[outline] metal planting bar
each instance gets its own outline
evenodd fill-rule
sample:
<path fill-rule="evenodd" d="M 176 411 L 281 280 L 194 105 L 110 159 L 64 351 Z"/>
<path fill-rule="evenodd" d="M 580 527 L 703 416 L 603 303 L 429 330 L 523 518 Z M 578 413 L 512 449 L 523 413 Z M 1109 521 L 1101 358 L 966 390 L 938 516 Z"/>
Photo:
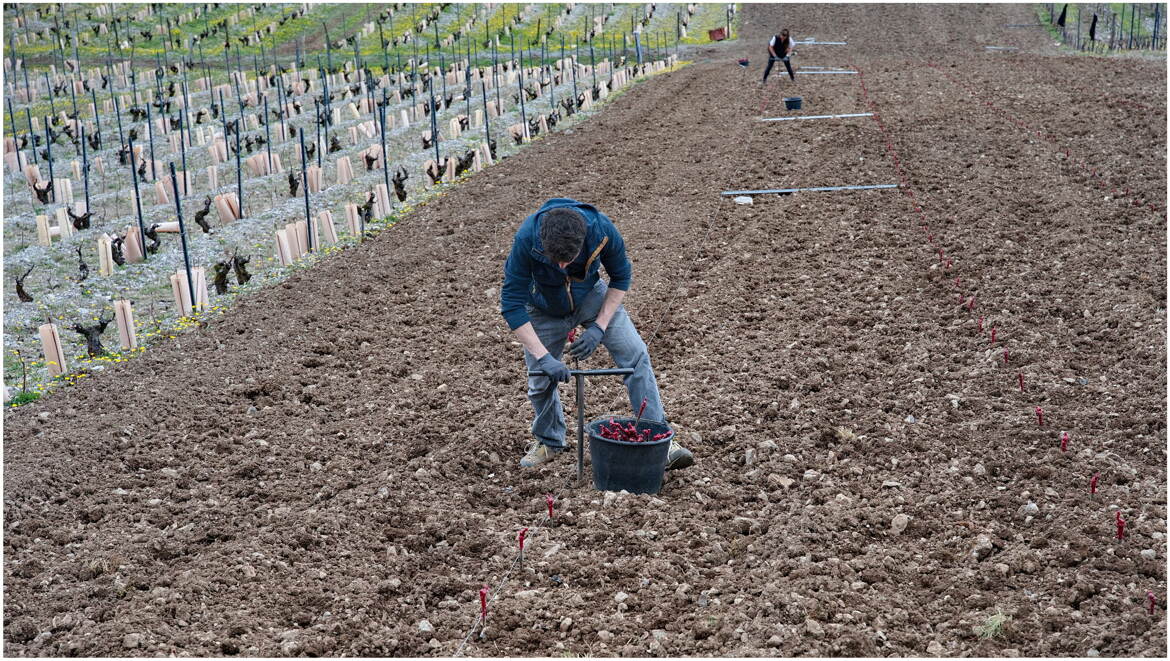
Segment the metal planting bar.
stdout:
<path fill-rule="evenodd" d="M 634 373 L 634 368 L 604 368 L 591 370 L 570 370 L 570 375 L 575 378 L 576 386 L 577 432 L 578 443 L 577 448 L 577 462 L 576 479 L 579 483 L 583 477 L 584 453 L 584 438 L 585 376 L 608 376 L 613 375 L 628 376 Z M 542 370 L 529 370 L 528 377 L 547 377 L 547 373 Z"/>

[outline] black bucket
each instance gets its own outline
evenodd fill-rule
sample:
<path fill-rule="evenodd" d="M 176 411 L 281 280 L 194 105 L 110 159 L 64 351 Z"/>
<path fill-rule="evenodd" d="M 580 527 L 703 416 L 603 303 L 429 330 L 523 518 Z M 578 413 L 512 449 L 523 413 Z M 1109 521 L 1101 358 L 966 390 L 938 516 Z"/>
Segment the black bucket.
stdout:
<path fill-rule="evenodd" d="M 802 108 L 802 97 L 785 97 L 783 100 L 785 104 L 786 110 L 798 110 Z"/>
<path fill-rule="evenodd" d="M 639 442 L 617 441 L 605 438 L 599 434 L 600 425 L 609 423 L 610 417 L 590 422 L 587 426 L 594 485 L 596 489 L 603 491 L 625 491 L 637 494 L 655 494 L 660 491 L 670 444 L 674 435 L 670 426 L 659 421 L 643 420 L 638 422 L 637 431 L 648 429 L 652 437 L 667 431 L 668 436 L 657 441 Z M 612 419 L 623 425 L 635 422 L 633 417 Z"/>

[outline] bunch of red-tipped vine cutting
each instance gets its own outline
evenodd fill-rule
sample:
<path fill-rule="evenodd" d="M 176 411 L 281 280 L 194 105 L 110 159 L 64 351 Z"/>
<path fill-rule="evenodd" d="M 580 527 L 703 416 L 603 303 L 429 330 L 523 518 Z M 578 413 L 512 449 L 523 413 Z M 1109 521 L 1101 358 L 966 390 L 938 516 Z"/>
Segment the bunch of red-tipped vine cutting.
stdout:
<path fill-rule="evenodd" d="M 651 429 L 644 429 L 640 432 L 637 431 L 633 423 L 629 423 L 624 427 L 611 418 L 610 423 L 601 423 L 599 431 L 600 435 L 606 439 L 630 442 L 649 442 L 661 440 L 669 437 L 671 432 L 664 432 L 651 436 Z"/>
<path fill-rule="evenodd" d="M 648 401 L 644 398 L 639 409 L 638 415 L 634 422 L 627 423 L 624 427 L 612 418 L 608 423 L 602 423 L 599 427 L 599 434 L 605 439 L 628 442 L 652 442 L 668 438 L 673 434 L 670 430 L 652 436 L 650 429 L 637 430 L 637 423 L 641 418 Z"/>

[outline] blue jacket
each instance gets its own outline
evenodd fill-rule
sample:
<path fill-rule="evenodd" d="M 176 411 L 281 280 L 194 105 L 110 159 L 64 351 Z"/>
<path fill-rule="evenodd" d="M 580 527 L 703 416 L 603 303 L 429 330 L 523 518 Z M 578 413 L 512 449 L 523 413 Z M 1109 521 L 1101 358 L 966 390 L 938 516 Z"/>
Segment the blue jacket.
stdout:
<path fill-rule="evenodd" d="M 628 291 L 631 282 L 632 268 L 625 252 L 624 241 L 611 220 L 593 206 L 567 198 L 554 198 L 549 200 L 534 214 L 525 219 L 515 235 L 512 250 L 506 262 L 500 298 L 501 312 L 512 331 L 530 321 L 526 306 L 530 304 L 551 316 L 567 318 L 598 282 L 600 267 L 605 266 L 610 288 Z M 543 255 L 539 232 L 541 215 L 547 210 L 571 206 L 586 218 L 586 237 L 581 252 L 564 270 Z"/>

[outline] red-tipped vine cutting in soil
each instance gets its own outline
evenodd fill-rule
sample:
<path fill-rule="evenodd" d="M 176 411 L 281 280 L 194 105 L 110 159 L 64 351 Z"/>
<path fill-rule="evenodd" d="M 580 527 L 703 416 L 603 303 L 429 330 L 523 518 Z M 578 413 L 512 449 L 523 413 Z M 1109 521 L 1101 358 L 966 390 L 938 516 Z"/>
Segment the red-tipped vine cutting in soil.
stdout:
<path fill-rule="evenodd" d="M 903 171 L 902 164 L 891 138 L 874 101 L 869 98 L 864 76 L 860 68 L 854 65 L 861 88 L 863 98 L 870 107 L 873 119 L 877 124 L 886 142 L 886 147 L 905 193 L 910 198 L 921 221 L 921 226 L 931 247 L 936 249 L 940 261 L 945 261 L 945 270 L 950 274 L 954 259 L 947 259 L 943 246 L 939 244 L 927 221 L 927 216 L 919 204 L 910 180 Z M 1057 136 L 1045 135 L 1042 131 L 1034 129 L 985 99 L 984 104 L 1007 117 L 1011 121 L 1022 128 L 1054 143 L 1058 143 Z M 949 80 L 973 94 L 978 92 L 945 71 L 938 65 L 927 62 L 929 66 L 939 71 Z M 1130 189 L 1109 188 L 1107 181 L 1092 181 L 1103 190 L 1108 190 L 1116 197 L 1130 196 Z M 1124 540 L 1126 523 L 1118 510 L 1115 515 L 1117 540 Z M 1138 196 L 1132 200 L 1133 206 L 1145 206 L 1154 211 L 1163 211 L 1159 206 Z M 1060 450 L 1067 453 L 1070 436 L 1066 430 L 1060 434 Z M 1100 474 L 1095 472 L 1090 479 L 1090 495 L 1095 498 Z M 1080 160 L 1080 167 L 1095 178 L 1101 177 L 1096 168 Z M 1034 410 L 1039 428 L 1044 426 L 1044 412 L 1042 407 L 1036 406 Z M 963 300 L 962 281 L 958 274 L 951 274 L 955 276 L 954 284 L 959 293 L 959 301 Z M 1152 591 L 1147 591 L 1148 606 L 1151 616 L 1155 608 L 1155 597 Z M 990 345 L 995 346 L 997 339 L 997 326 L 990 324 Z M 982 335 L 985 325 L 985 317 L 980 315 L 977 320 L 977 332 Z M 1025 380 L 1023 372 L 1018 372 L 1018 381 L 1020 392 L 1025 392 Z M 1008 349 L 1004 346 L 1002 355 L 1003 363 L 1009 364 L 1010 356 Z M 974 311 L 975 296 L 971 295 L 967 305 L 968 311 Z M 1062 147 L 1067 161 L 1071 156 L 1067 147 Z"/>

